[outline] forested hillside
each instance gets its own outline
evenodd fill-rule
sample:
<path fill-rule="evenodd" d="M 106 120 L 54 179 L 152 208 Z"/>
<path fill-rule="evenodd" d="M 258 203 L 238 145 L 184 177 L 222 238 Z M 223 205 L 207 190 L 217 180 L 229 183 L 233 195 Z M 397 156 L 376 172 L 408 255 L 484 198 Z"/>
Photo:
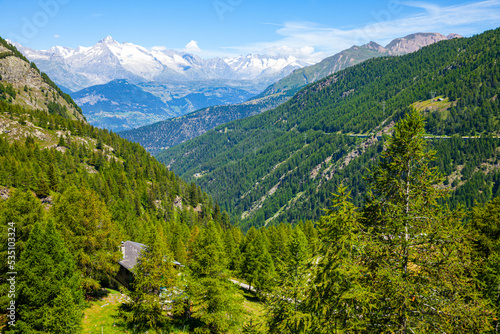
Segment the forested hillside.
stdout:
<path fill-rule="evenodd" d="M 372 59 L 328 77 L 302 90 L 288 102 L 275 109 L 247 119 L 225 124 L 195 139 L 161 153 L 156 157 L 188 180 L 193 180 L 216 199 L 222 207 L 241 219 L 244 226 L 259 226 L 282 221 L 297 222 L 301 219 L 318 219 L 336 186 L 342 182 L 352 190 L 355 203 L 360 204 L 366 191 L 365 172 L 382 150 L 383 134 L 390 132 L 393 124 L 411 107 L 423 112 L 428 119 L 426 130 L 429 136 L 440 136 L 431 141 L 434 148 L 438 151 L 436 163 L 447 177 L 442 186 L 452 187 L 451 203 L 471 205 L 475 200 L 486 201 L 499 194 L 498 149 L 499 83 L 499 70 L 496 64 L 500 51 L 500 30 L 496 29 L 470 38 L 454 39 L 437 43 L 405 56 Z"/>
<path fill-rule="evenodd" d="M 90 298 L 99 292 L 102 285 L 107 286 L 118 270 L 118 262 L 121 258 L 119 247 L 121 241 L 128 240 L 140 242 L 160 248 L 163 256 L 168 256 L 184 264 L 188 264 L 188 249 L 209 222 L 222 234 L 242 233 L 230 228 L 229 216 L 194 184 L 189 185 L 182 181 L 137 144 L 131 143 L 108 131 L 95 128 L 82 121 L 69 120 L 58 115 L 51 115 L 42 110 L 28 110 L 0 100 L 0 195 L 0 220 L 2 225 L 1 250 L 1 289 L 6 292 L 9 288 L 7 272 L 17 269 L 17 324 L 12 333 L 44 332 L 63 333 L 56 328 L 67 326 L 71 329 L 66 333 L 77 333 L 80 329 L 85 304 L 83 297 Z M 15 235 L 15 253 L 7 252 L 7 235 Z M 228 281 L 215 276 L 212 280 L 219 280 L 225 291 L 232 291 Z M 8 293 L 2 293 L 1 303 L 4 311 L 9 304 Z M 8 268 L 7 256 L 15 254 L 15 265 Z M 59 262 L 56 272 L 50 267 Z M 0 326 L 6 324 L 4 315 Z M 46 284 L 50 280 L 50 289 Z"/>

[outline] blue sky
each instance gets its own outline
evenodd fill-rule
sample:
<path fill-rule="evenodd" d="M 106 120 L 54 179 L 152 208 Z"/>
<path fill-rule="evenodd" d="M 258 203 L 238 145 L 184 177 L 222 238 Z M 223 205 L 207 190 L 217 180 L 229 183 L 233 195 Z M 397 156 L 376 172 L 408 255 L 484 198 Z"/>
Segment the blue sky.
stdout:
<path fill-rule="evenodd" d="M 0 35 L 35 49 L 47 49 L 55 45 L 74 47 L 94 45 L 98 40 L 110 35 L 119 42 L 129 42 L 149 48 L 157 46 L 178 50 L 186 50 L 206 58 L 217 56 L 256 53 L 292 55 L 305 60 L 316 61 L 354 45 L 359 45 L 372 40 L 384 45 L 394 38 L 417 32 L 438 32 L 443 34 L 456 33 L 467 36 L 500 26 L 500 0 L 470 1 L 426 1 L 376 0 L 367 1 L 305 0 L 151 0 L 136 1 L 120 0 L 0 0 Z"/>

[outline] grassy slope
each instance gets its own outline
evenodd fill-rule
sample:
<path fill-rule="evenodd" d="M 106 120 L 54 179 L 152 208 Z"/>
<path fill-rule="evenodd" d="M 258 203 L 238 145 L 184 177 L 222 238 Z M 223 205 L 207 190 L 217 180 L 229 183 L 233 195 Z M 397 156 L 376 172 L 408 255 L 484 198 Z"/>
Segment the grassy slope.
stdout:
<path fill-rule="evenodd" d="M 133 333 L 134 331 L 128 328 L 126 323 L 118 317 L 118 310 L 125 297 L 118 290 L 107 289 L 105 294 L 100 298 L 87 302 L 86 308 L 84 312 L 83 329 L 82 333 L 94 334 L 98 334 L 102 333 L 106 334 Z M 265 313 L 264 306 L 253 294 L 246 291 L 242 291 L 245 298 L 243 307 L 246 312 L 244 323 L 251 321 L 255 324 L 261 324 Z M 187 333 L 189 329 L 181 327 L 175 330 L 174 333 Z M 150 329 L 149 334 L 161 334 Z"/>

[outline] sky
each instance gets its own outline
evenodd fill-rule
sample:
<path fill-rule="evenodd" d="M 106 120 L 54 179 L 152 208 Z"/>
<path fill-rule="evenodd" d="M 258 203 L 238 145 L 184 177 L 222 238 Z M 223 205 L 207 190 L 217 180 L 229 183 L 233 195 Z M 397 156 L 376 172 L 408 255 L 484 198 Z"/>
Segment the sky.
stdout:
<path fill-rule="evenodd" d="M 352 46 L 374 41 L 384 46 L 395 38 L 418 32 L 438 32 L 446 35 L 455 33 L 468 37 L 500 26 L 500 0 L 468 1 L 431 1 L 373 0 L 348 1 L 325 0 L 128 0 L 0 0 L 0 36 L 34 49 L 44 50 L 56 45 L 69 47 L 90 46 L 109 35 L 119 42 L 128 42 L 148 48 L 159 47 L 192 53 L 206 58 L 253 54 L 278 54 L 295 57 L 304 61 L 315 62 Z"/>

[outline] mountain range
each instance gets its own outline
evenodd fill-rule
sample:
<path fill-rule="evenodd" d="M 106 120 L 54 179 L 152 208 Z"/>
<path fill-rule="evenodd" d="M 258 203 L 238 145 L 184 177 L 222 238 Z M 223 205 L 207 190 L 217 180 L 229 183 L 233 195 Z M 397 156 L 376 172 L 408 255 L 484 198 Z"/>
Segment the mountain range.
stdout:
<path fill-rule="evenodd" d="M 385 47 L 373 42 L 360 46 L 354 46 L 337 54 L 327 58 L 317 64 L 298 69 L 284 78 L 269 86 L 260 94 L 249 100 L 236 105 L 227 106 L 219 105 L 205 108 L 185 116 L 171 119 L 139 128 L 122 132 L 120 136 L 139 143 L 154 154 L 163 149 L 175 146 L 188 139 L 193 138 L 219 125 L 238 119 L 247 117 L 276 107 L 285 102 L 305 86 L 343 69 L 360 63 L 370 58 L 401 55 L 417 51 L 421 48 L 440 41 L 463 37 L 456 34 L 451 34 L 447 36 L 437 33 L 416 33 L 392 41 Z"/>
<path fill-rule="evenodd" d="M 301 69 L 297 69 L 291 74 L 268 87 L 260 96 L 266 96 L 282 92 L 295 92 L 299 89 L 309 84 L 348 67 L 359 63 L 371 58 L 386 56 L 394 56 L 403 55 L 414 52 L 426 46 L 445 40 L 463 37 L 457 34 L 450 34 L 446 36 L 439 33 L 416 33 L 403 37 L 394 39 L 384 47 L 377 43 L 372 41 L 361 46 L 353 46 L 350 48 L 325 59 L 318 63 Z"/>
<path fill-rule="evenodd" d="M 127 130 L 189 113 L 208 106 L 234 104 L 241 103 L 258 94 L 269 85 L 289 74 L 294 70 L 309 64 L 292 57 L 258 55 L 205 59 L 189 53 L 170 50 L 160 47 L 149 49 L 130 43 L 119 43 L 109 36 L 90 47 L 79 47 L 75 49 L 67 47 L 55 46 L 47 50 L 34 50 L 12 42 L 29 60 L 34 62 L 58 84 L 65 93 L 69 93 L 77 100 L 92 125 L 116 131 Z M 130 91 L 134 86 L 136 103 L 130 104 Z M 124 79 L 128 83 L 123 91 L 119 90 Z M 163 101 L 163 105 L 151 97 L 150 93 Z M 142 89 L 144 94 L 137 90 Z"/>
<path fill-rule="evenodd" d="M 250 55 L 234 57 L 203 59 L 193 54 L 171 50 L 160 47 L 150 49 L 130 43 L 119 43 L 109 36 L 90 47 L 79 47 L 75 49 L 67 47 L 55 46 L 47 50 L 35 50 L 13 43 L 29 60 L 33 61 L 57 83 L 73 91 L 81 90 L 90 86 L 106 83 L 116 79 L 125 79 L 132 83 L 149 82 L 227 80 L 251 80 L 254 87 L 264 87 L 282 78 L 296 69 L 310 64 L 301 61 L 292 56 L 287 57 L 262 55 Z"/>

